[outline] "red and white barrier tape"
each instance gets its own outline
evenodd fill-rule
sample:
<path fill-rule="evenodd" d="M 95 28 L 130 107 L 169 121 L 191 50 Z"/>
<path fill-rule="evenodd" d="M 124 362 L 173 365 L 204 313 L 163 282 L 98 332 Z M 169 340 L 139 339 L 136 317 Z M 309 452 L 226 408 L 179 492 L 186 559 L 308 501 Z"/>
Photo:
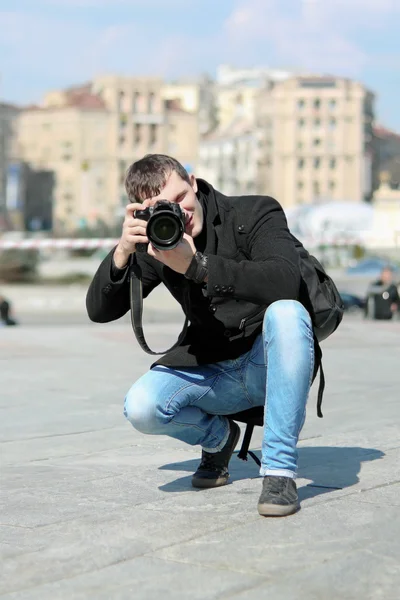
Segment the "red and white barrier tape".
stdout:
<path fill-rule="evenodd" d="M 0 250 L 15 249 L 86 249 L 111 248 L 117 244 L 118 240 L 109 238 L 101 239 L 94 239 L 36 239 L 14 240 L 0 240 Z"/>

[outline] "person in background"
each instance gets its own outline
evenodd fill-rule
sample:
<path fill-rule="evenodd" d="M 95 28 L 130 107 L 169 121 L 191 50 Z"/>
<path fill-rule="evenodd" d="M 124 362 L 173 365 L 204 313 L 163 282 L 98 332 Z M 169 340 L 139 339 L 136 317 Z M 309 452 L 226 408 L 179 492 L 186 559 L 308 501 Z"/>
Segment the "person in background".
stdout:
<path fill-rule="evenodd" d="M 13 326 L 18 323 L 11 317 L 11 306 L 10 302 L 6 300 L 7 299 L 0 294 L 0 326 Z"/>
<path fill-rule="evenodd" d="M 370 285 L 367 295 L 368 300 L 366 306 L 366 312 L 369 316 L 371 312 L 370 299 L 374 299 L 374 304 L 373 317 L 376 319 L 391 319 L 400 312 L 400 298 L 398 289 L 394 281 L 393 270 L 389 267 L 384 267 L 381 272 L 379 279 Z"/>

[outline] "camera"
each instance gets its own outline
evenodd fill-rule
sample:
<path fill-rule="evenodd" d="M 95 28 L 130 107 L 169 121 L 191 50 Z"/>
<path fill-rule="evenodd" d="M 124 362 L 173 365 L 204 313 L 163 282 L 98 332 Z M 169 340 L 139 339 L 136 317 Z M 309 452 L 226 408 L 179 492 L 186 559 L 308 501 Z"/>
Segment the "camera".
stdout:
<path fill-rule="evenodd" d="M 153 247 L 159 250 L 171 250 L 178 246 L 182 239 L 185 229 L 185 214 L 178 204 L 171 203 L 166 200 L 159 200 L 151 207 L 135 211 L 135 218 L 143 220 L 147 222 L 146 234 Z M 137 244 L 136 251 L 147 251 L 147 245 L 145 244 Z"/>

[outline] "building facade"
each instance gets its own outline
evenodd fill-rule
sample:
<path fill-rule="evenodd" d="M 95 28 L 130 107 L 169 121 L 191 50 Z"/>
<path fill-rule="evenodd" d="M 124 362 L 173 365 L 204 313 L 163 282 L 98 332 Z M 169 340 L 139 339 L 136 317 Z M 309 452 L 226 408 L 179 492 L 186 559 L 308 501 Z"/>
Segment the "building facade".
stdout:
<path fill-rule="evenodd" d="M 268 95 L 271 99 L 271 106 L 264 102 L 271 117 L 272 136 L 270 148 L 271 172 L 271 187 L 273 195 L 281 199 L 285 206 L 328 201 L 344 201 L 355 202 L 370 201 L 373 193 L 374 151 L 373 143 L 374 95 L 357 82 L 342 78 L 301 76 L 290 78 L 274 85 Z"/>
<path fill-rule="evenodd" d="M 9 227 L 8 218 L 8 209 L 13 207 L 7 207 L 7 185 L 12 185 L 11 179 L 12 175 L 10 171 L 10 166 L 13 160 L 14 143 L 15 135 L 15 124 L 18 113 L 17 107 L 0 102 L 0 231 Z"/>

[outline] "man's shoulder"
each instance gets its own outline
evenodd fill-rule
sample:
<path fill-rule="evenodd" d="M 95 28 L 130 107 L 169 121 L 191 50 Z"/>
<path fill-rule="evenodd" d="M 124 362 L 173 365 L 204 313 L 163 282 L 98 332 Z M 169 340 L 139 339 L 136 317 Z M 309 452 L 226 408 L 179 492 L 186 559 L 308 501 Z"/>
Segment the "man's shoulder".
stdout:
<path fill-rule="evenodd" d="M 230 196 L 225 196 L 221 194 L 217 196 L 217 202 L 220 210 L 234 214 L 240 219 L 249 223 L 257 222 L 261 219 L 272 217 L 276 215 L 285 215 L 281 205 L 276 199 L 271 196 L 263 195 L 252 195 Z"/>
<path fill-rule="evenodd" d="M 234 209 L 240 211 L 267 211 L 280 209 L 283 210 L 281 205 L 274 197 L 266 195 L 246 195 L 228 196 L 218 193 L 217 196 L 217 201 L 219 206 L 226 210 Z"/>

